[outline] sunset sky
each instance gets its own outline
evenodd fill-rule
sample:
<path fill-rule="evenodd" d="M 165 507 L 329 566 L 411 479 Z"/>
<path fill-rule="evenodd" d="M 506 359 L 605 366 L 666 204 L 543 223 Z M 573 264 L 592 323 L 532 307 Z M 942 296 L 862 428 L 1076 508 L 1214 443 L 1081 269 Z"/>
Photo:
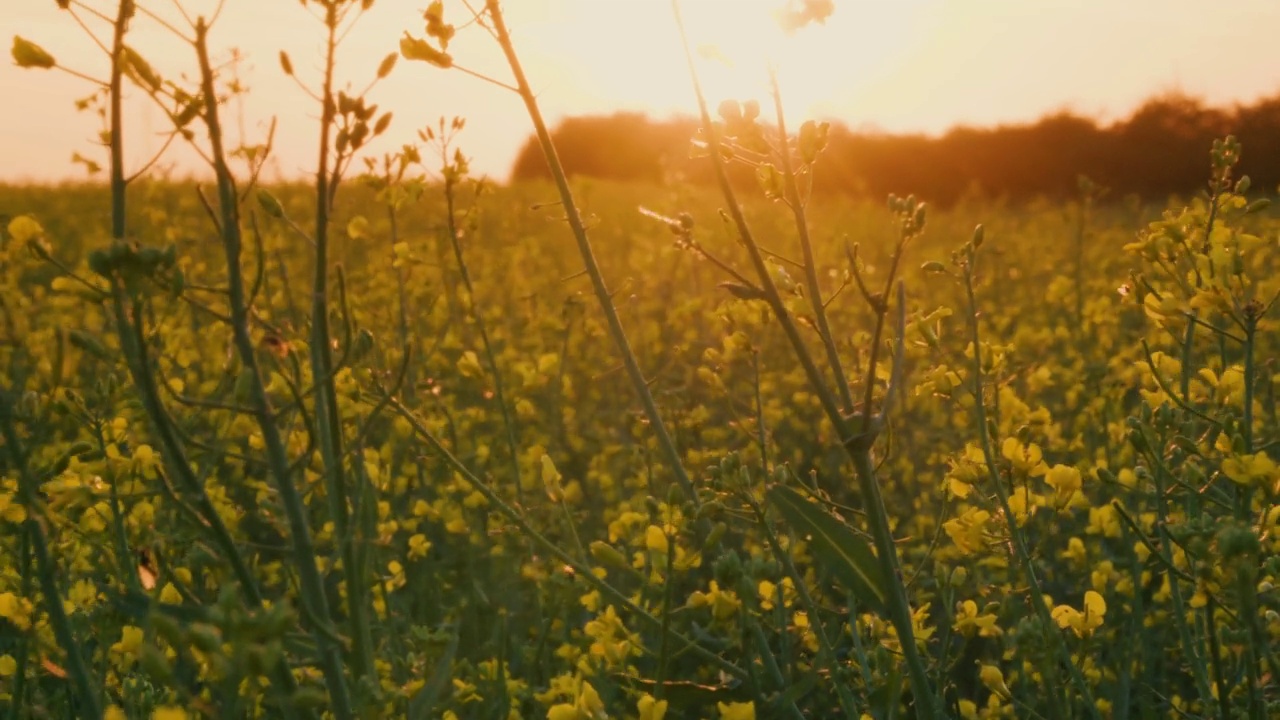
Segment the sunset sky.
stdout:
<path fill-rule="evenodd" d="M 1280 92 L 1280 66 L 1275 47 L 1280 18 L 1278 0 L 1228 0 L 1210 5 L 1196 0 L 839 0 L 829 21 L 786 38 L 772 22 L 769 11 L 780 0 L 684 0 L 694 44 L 716 47 L 726 60 L 702 59 L 713 101 L 727 97 L 764 99 L 765 59 L 778 66 L 787 107 L 793 118 L 821 116 L 889 131 L 941 132 L 952 125 L 1028 121 L 1062 107 L 1105 119 L 1121 116 L 1151 93 L 1179 89 L 1220 105 Z M 667 0 L 507 0 L 507 15 L 520 53 L 547 117 L 641 109 L 661 117 L 694 110 L 690 85 Z M 323 28 L 296 0 L 229 0 L 212 37 L 217 48 L 239 47 L 247 57 L 243 76 L 251 88 L 241 123 L 251 139 L 260 137 L 270 116 L 279 117 L 277 172 L 286 177 L 305 173 L 314 163 L 316 105 L 281 72 L 276 54 L 287 49 L 301 79 L 317 80 Z M 477 170 L 502 180 L 531 127 L 516 96 L 458 72 L 403 61 L 370 98 L 396 115 L 391 131 L 371 149 L 381 153 L 413 140 L 415 130 L 443 116 L 462 115 L 469 121 L 460 143 Z M 58 71 L 21 70 L 6 61 L 0 64 L 5 110 L 0 116 L 0 181 L 75 179 L 84 173 L 69 161 L 73 152 L 103 160 L 92 140 L 100 126 L 94 117 L 76 113 L 72 104 L 91 90 L 89 83 Z M 54 0 L 4 0 L 0 17 L 6 48 L 15 33 L 41 45 L 71 69 L 105 77 L 106 57 Z M 341 79 L 361 88 L 406 29 L 420 35 L 423 0 L 380 0 L 348 37 L 341 51 Z M 191 53 L 145 17 L 136 19 L 132 43 L 163 74 L 191 71 Z M 450 49 L 458 64 L 502 80 L 510 76 L 496 47 L 482 29 L 462 29 Z M 136 97 L 128 108 L 127 155 L 139 163 L 159 146 L 164 117 Z M 179 175 L 199 167 L 187 151 L 169 156 Z M 213 10 L 214 0 L 181 1 L 192 15 Z M 140 0 L 177 22 L 172 1 Z M 462 22 L 463 3 L 446 0 L 446 20 Z M 81 12 L 104 40 L 110 28 Z M 113 2 L 86 0 L 92 7 L 109 10 Z"/>

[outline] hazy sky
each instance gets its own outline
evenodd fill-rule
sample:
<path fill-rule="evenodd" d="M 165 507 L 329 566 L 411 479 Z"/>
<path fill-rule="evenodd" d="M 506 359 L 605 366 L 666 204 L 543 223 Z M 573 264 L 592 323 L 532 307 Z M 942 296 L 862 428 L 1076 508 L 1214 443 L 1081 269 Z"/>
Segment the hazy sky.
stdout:
<path fill-rule="evenodd" d="M 790 114 L 830 117 L 892 131 L 938 132 L 958 123 L 982 124 L 1033 119 L 1046 111 L 1066 108 L 1104 118 L 1120 116 L 1153 92 L 1178 88 L 1220 105 L 1280 92 L 1280 62 L 1275 43 L 1280 27 L 1280 0 L 933 0 L 838 0 L 829 22 L 785 38 L 770 21 L 769 9 L 780 0 L 684 0 L 695 44 L 714 45 L 727 60 L 701 60 L 713 101 L 728 97 L 765 99 L 763 67 L 766 55 L 778 66 Z M 566 115 L 638 108 L 662 116 L 693 111 L 690 85 L 667 0 L 507 0 L 508 21 L 549 120 Z M 260 137 L 270 116 L 278 117 L 278 171 L 286 176 L 306 172 L 314 163 L 316 104 L 281 73 L 276 54 L 287 49 L 301 79 L 317 79 L 323 27 L 295 0 L 228 0 L 211 38 L 224 60 L 234 45 L 247 55 L 242 74 L 251 88 L 240 122 L 251 138 Z M 392 130 L 371 150 L 381 152 L 413 140 L 415 130 L 443 116 L 463 115 L 469 123 L 460 141 L 476 169 L 502 179 L 531 127 L 516 96 L 458 72 L 402 61 L 390 79 L 376 88 L 371 99 L 396 112 Z M 51 180 L 82 175 L 69 159 L 76 151 L 101 161 L 97 118 L 74 111 L 74 101 L 92 91 L 89 83 L 59 71 L 24 71 L 0 62 L 0 180 Z M 1 0 L 0 26 L 6 46 L 16 33 L 45 47 L 67 67 L 101 78 L 107 58 L 53 0 Z M 380 0 L 348 37 L 341 51 L 341 79 L 361 88 L 406 28 L 419 34 L 426 0 Z M 139 16 L 131 36 L 137 49 L 163 74 L 191 72 L 191 53 L 153 22 Z M 479 28 L 463 29 L 450 49 L 459 65 L 505 80 L 510 76 L 492 40 Z M 127 155 L 137 163 L 159 146 L 164 116 L 136 96 L 128 107 Z M 167 18 L 178 20 L 173 0 L 139 0 Z M 211 12 L 215 0 L 180 0 L 192 15 Z M 197 166 L 190 152 L 169 155 L 180 173 Z M 447 19 L 461 21 L 464 8 L 459 0 L 446 0 Z M 104 40 L 110 29 L 84 11 L 81 15 Z M 91 7 L 110 11 L 110 0 L 85 0 Z"/>

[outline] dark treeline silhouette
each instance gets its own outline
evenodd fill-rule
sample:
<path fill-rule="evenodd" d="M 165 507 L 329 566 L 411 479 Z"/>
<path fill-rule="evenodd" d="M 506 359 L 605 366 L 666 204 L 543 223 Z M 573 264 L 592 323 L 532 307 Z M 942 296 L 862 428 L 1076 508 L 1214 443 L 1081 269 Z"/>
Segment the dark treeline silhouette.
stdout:
<path fill-rule="evenodd" d="M 833 122 L 828 148 L 819 161 L 814 187 L 817 192 L 880 196 L 913 193 L 945 205 L 969 194 L 1018 200 L 1041 196 L 1059 199 L 1077 192 L 1077 176 L 1084 174 L 1112 190 L 1112 196 L 1134 194 L 1155 199 L 1192 192 L 1204 186 L 1208 175 L 1209 151 L 1213 139 L 1234 133 L 1243 144 L 1244 154 L 1240 170 L 1251 177 L 1255 188 L 1273 190 L 1280 181 L 1280 95 L 1227 109 L 1208 107 L 1195 98 L 1175 93 L 1153 97 L 1124 119 L 1107 125 L 1069 112 L 1054 113 L 1029 124 L 1011 124 L 988 128 L 958 127 L 939 137 L 856 132 Z M 565 119 L 553 133 L 561 159 L 570 174 L 624 181 L 661 182 L 676 180 L 707 182 L 712 178 L 707 160 L 690 158 L 690 141 L 698 126 L 694 119 L 656 121 L 636 112 Z M 536 143 L 530 138 L 517 157 L 510 177 L 515 181 L 548 177 L 548 170 Z"/>

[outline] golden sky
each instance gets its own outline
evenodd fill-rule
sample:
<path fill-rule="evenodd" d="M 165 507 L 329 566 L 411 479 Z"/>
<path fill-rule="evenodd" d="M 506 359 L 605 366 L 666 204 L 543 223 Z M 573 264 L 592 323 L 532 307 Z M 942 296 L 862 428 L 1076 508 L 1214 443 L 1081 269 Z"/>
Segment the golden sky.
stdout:
<path fill-rule="evenodd" d="M 1280 66 L 1274 50 L 1280 24 L 1280 0 L 971 0 L 835 0 L 835 15 L 788 38 L 771 22 L 769 10 L 780 0 L 683 0 L 695 44 L 715 46 L 727 60 L 701 60 L 712 102 L 728 97 L 766 99 L 763 69 L 767 58 L 778 67 L 791 120 L 823 116 L 882 130 L 940 132 L 953 125 L 1024 121 L 1061 108 L 1114 119 L 1154 92 L 1178 88 L 1220 105 L 1280 92 Z M 664 116 L 693 111 L 692 94 L 667 0 L 506 0 L 508 21 L 547 118 L 628 109 Z M 287 50 L 301 79 L 317 80 L 323 28 L 296 0 L 228 0 L 211 39 L 225 59 L 232 46 L 244 52 L 243 76 L 252 90 L 235 122 L 256 142 L 272 115 L 278 118 L 276 173 L 294 177 L 314 166 L 316 105 L 280 71 L 277 53 Z M 458 72 L 403 61 L 370 98 L 396 114 L 392 129 L 370 149 L 378 153 L 414 140 L 415 130 L 444 116 L 462 115 L 469 121 L 460 143 L 476 169 L 502 180 L 531 127 L 516 96 Z M 101 160 L 95 117 L 74 112 L 74 101 L 92 91 L 89 83 L 58 71 L 23 70 L 0 62 L 5 110 L 0 115 L 0 181 L 74 179 L 83 173 L 69 161 L 74 151 Z M 68 67 L 93 76 L 104 76 L 106 57 L 54 0 L 2 0 L 0 22 L 6 46 L 15 33 L 43 46 Z M 406 29 L 419 33 L 425 0 L 381 0 L 347 37 L 340 54 L 340 80 L 361 88 Z M 139 17 L 131 35 L 134 45 L 162 74 L 191 71 L 191 53 L 152 22 Z M 493 42 L 481 29 L 462 30 L 450 49 L 459 65 L 505 80 L 510 76 Z M 159 147 L 164 117 L 136 97 L 128 106 L 127 153 L 137 163 Z M 189 151 L 167 156 L 180 176 L 199 166 Z M 139 0 L 167 18 L 178 19 L 172 0 Z M 211 12 L 215 0 L 180 0 L 192 15 Z M 446 0 L 446 20 L 462 20 L 462 2 Z M 108 27 L 81 13 L 103 39 Z M 110 10 L 110 0 L 83 0 L 94 8 Z"/>

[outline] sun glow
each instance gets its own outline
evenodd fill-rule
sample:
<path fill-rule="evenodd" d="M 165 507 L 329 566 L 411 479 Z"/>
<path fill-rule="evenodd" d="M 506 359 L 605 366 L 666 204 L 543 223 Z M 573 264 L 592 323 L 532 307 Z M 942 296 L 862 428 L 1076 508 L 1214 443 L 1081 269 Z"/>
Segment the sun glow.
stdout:
<path fill-rule="evenodd" d="M 771 108 L 770 71 L 777 72 L 787 115 L 798 121 L 830 107 L 837 96 L 877 80 L 886 59 L 897 53 L 919 0 L 869 6 L 841 4 L 827 22 L 785 32 L 777 15 L 788 4 L 782 0 L 685 0 L 679 4 L 703 86 L 713 106 L 723 99 L 754 99 Z M 526 7 L 532 39 L 540 47 L 578 47 L 580 54 L 597 59 L 586 65 L 567 66 L 544 84 L 553 97 L 562 87 L 572 84 L 605 88 L 599 102 L 659 113 L 696 113 L 688 70 L 672 8 L 669 2 L 606 2 L 586 3 L 546 0 L 541 13 Z"/>
<path fill-rule="evenodd" d="M 834 12 L 826 21 L 786 34 L 774 14 L 787 0 L 681 0 L 681 5 L 704 88 L 713 107 L 726 99 L 755 100 L 772 116 L 768 68 L 776 71 L 790 127 L 810 118 L 837 119 L 856 127 L 869 124 L 897 132 L 940 132 L 957 123 L 1019 122 L 1067 106 L 1088 114 L 1119 113 L 1171 81 L 1218 104 L 1274 92 L 1276 74 L 1263 33 L 1280 18 L 1280 6 L 1267 0 L 1243 0 L 1206 17 L 1191 0 L 1133 0 L 1121 9 L 1099 0 L 1029 5 L 1023 0 L 947 3 L 940 0 L 834 1 Z M 506 0 L 503 4 L 523 64 L 548 119 L 636 110 L 659 118 L 697 112 L 688 71 L 669 0 Z M 242 110 L 248 141 L 259 142 L 275 117 L 278 175 L 295 178 L 313 163 L 316 103 L 279 69 L 278 54 L 286 50 L 309 88 L 317 85 L 322 27 L 299 3 L 228 0 L 210 39 L 221 62 L 233 46 L 243 51 L 242 78 L 251 90 Z M 390 131 L 367 149 L 374 154 L 395 150 L 441 116 L 465 115 L 468 129 L 460 141 L 478 171 L 503 178 L 531 129 L 518 97 L 460 72 L 403 64 L 374 91 L 373 101 L 396 114 Z M 72 152 L 101 158 L 98 118 L 70 108 L 91 89 L 84 80 L 54 71 L 24 71 L 0 62 L 0 85 L 21 102 L 22 111 L 0 115 L 0 137 L 7 138 L 4 179 L 80 177 Z M 338 59 L 338 86 L 361 87 L 406 30 L 419 33 L 427 0 L 379 0 L 344 40 Z M 53 2 L 0 2 L 0 25 L 43 46 L 69 68 L 101 78 L 106 57 Z M 191 51 L 150 19 L 138 18 L 131 27 L 130 42 L 167 77 L 191 71 Z M 163 145 L 164 114 L 131 90 L 126 102 L 126 155 L 139 166 Z M 482 28 L 462 27 L 449 50 L 461 66 L 501 81 L 512 77 L 502 54 Z M 177 146 L 164 155 L 179 175 L 204 169 L 198 157 Z M 172 23 L 184 20 L 173 2 L 148 0 L 145 4 Z M 448 20 L 464 26 L 467 9 L 462 0 L 444 0 Z M 210 13 L 219 0 L 180 0 L 188 14 Z M 1150 17 L 1197 17 L 1196 22 L 1165 23 L 1163 32 L 1150 33 Z M 110 28 L 85 12 L 84 18 L 102 39 Z M 116 0 L 83 0 L 84 4 L 109 12 Z"/>

